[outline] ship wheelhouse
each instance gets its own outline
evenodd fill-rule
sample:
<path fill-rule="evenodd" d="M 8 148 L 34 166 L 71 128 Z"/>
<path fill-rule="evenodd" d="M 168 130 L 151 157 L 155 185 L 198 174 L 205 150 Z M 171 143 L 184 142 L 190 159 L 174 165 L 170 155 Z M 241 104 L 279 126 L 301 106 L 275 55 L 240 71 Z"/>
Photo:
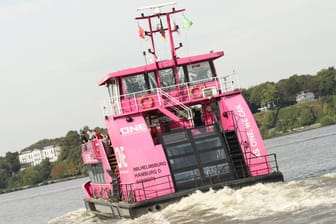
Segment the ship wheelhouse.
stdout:
<path fill-rule="evenodd" d="M 161 106 L 165 103 L 162 99 L 162 95 L 170 95 L 166 97 L 176 98 L 181 103 L 185 103 L 202 98 L 203 96 L 207 96 L 218 94 L 220 90 L 220 85 L 228 91 L 232 91 L 235 80 L 229 79 L 234 77 L 224 77 L 220 78 L 217 76 L 214 64 L 214 60 L 224 55 L 222 51 L 198 56 L 178 59 L 174 60 L 167 60 L 135 68 L 123 70 L 110 74 L 98 83 L 101 85 L 107 85 L 110 97 L 105 103 L 112 104 L 104 106 L 106 114 L 115 116 L 147 110 L 156 109 L 156 107 Z"/>

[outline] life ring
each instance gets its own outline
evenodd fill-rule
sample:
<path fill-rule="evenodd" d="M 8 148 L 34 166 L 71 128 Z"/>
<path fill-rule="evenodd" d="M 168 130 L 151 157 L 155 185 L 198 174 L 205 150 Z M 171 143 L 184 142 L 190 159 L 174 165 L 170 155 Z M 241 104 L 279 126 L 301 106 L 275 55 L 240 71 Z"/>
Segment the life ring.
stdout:
<path fill-rule="evenodd" d="M 153 98 L 149 96 L 142 96 L 139 101 L 139 103 L 142 109 L 147 109 L 152 107 L 154 103 Z"/>
<path fill-rule="evenodd" d="M 201 98 L 202 96 L 202 87 L 196 86 L 192 86 L 189 91 L 190 91 L 190 95 L 194 98 Z"/>

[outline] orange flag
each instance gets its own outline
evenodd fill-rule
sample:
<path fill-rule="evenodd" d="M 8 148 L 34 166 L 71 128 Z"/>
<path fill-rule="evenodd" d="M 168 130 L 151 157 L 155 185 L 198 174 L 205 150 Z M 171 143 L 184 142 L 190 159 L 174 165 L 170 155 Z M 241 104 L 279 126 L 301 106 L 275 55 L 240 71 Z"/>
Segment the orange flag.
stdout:
<path fill-rule="evenodd" d="M 139 25 L 138 24 L 139 33 L 139 37 L 143 39 L 145 39 L 145 32 L 143 28 Z"/>
<path fill-rule="evenodd" d="M 164 41 L 165 39 L 166 41 L 166 36 L 165 32 L 161 18 L 159 18 L 160 20 L 160 33 Z"/>

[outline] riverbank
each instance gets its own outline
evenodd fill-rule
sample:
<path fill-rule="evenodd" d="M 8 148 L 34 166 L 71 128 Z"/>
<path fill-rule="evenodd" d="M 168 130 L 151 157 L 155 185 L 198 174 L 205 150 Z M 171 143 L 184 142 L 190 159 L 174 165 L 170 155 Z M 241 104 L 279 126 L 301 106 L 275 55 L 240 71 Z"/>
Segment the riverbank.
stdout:
<path fill-rule="evenodd" d="M 285 107 L 271 109 L 254 114 L 254 117 L 258 125 L 263 138 L 269 138 L 303 131 L 317 128 L 334 124 L 336 124 L 336 96 L 325 96 L 313 101 L 302 103 L 297 104 Z"/>
<path fill-rule="evenodd" d="M 56 183 L 58 183 L 81 178 L 86 177 L 86 175 L 77 175 L 79 176 L 75 176 L 58 179 L 52 180 L 47 180 L 37 184 L 33 185 L 28 185 L 16 188 L 6 189 L 0 191 L 0 194 L 8 193 L 18 191 L 27 189 L 41 186 L 48 185 Z"/>
<path fill-rule="evenodd" d="M 296 133 L 302 132 L 319 128 L 324 127 L 319 123 L 315 123 L 317 124 L 307 125 L 309 126 L 304 126 L 297 128 L 292 129 L 285 132 L 275 132 L 274 130 L 270 130 L 271 134 L 268 136 L 264 137 L 264 139 L 269 139 L 282 136 L 288 135 Z"/>

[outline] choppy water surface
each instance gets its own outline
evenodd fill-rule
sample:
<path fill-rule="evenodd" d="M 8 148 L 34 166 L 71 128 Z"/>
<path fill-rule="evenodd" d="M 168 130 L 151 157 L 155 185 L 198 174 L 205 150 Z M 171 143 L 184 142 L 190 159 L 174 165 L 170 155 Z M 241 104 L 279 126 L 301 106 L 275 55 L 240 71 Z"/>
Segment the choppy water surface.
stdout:
<path fill-rule="evenodd" d="M 285 183 L 259 184 L 235 190 L 228 188 L 204 193 L 197 192 L 168 207 L 157 213 L 150 213 L 133 220 L 124 219 L 120 220 L 103 220 L 85 211 L 80 184 L 84 182 L 84 179 L 31 189 L 27 191 L 15 192 L 10 194 L 0 195 L 1 203 L 0 207 L 1 223 L 43 223 L 58 224 L 75 224 L 79 223 L 92 224 L 102 224 L 111 223 L 122 224 L 149 223 L 154 224 L 159 223 L 168 224 L 183 223 L 187 224 L 191 223 L 236 224 L 240 223 L 259 224 L 305 224 L 309 223 L 320 224 L 336 224 L 336 126 L 327 127 L 267 140 L 266 145 L 269 153 L 276 153 L 281 171 L 285 174 Z"/>
<path fill-rule="evenodd" d="M 148 214 L 133 220 L 101 220 L 94 216 L 90 216 L 84 209 L 69 213 L 50 222 L 54 224 L 59 223 L 115 223 L 122 224 L 149 223 L 210 223 L 219 224 L 225 223 L 230 224 L 247 223 L 251 224 L 304 223 L 327 223 L 334 224 L 336 220 L 336 174 L 327 174 L 322 176 L 296 181 L 292 181 L 285 183 L 258 184 L 237 190 L 233 190 L 229 188 L 225 188 L 218 191 L 212 191 L 205 193 L 197 192 L 188 197 L 184 198 L 179 202 L 169 206 L 161 212 Z"/>

